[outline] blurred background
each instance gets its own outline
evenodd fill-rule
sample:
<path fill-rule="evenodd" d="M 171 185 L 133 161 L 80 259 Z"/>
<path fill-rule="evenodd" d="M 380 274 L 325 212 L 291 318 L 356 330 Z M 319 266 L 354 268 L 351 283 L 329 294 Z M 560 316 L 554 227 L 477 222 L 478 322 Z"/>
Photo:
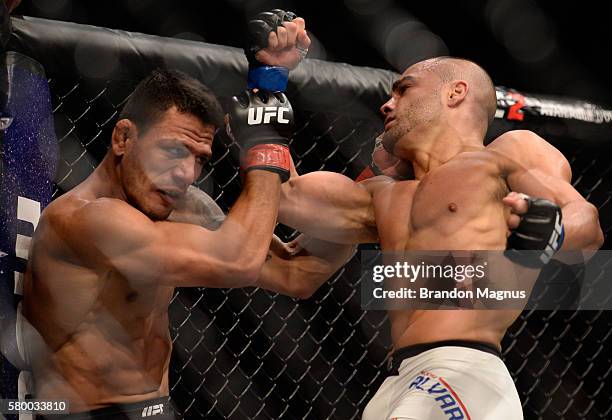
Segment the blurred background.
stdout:
<path fill-rule="evenodd" d="M 244 28 L 249 16 L 275 7 L 293 11 L 305 18 L 313 43 L 308 57 L 401 71 L 413 62 L 435 55 L 447 54 L 469 58 L 483 65 L 492 75 L 495 84 L 531 93 L 556 94 L 585 99 L 610 108 L 612 101 L 608 67 L 603 64 L 611 50 L 612 30 L 607 14 L 601 11 L 602 3 L 592 0 L 569 2 L 522 0 L 467 0 L 459 2 L 434 1 L 354 0 L 340 0 L 323 2 L 250 0 L 181 1 L 143 0 L 24 0 L 13 13 L 171 37 L 183 38 L 239 47 L 243 45 Z"/>

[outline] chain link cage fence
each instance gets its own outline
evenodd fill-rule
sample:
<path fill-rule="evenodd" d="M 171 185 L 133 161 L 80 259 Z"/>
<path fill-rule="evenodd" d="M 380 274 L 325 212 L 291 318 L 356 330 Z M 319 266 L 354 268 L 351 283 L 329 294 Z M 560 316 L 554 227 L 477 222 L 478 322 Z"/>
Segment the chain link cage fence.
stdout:
<path fill-rule="evenodd" d="M 301 301 L 254 288 L 227 290 L 222 289 L 188 288 L 177 290 L 170 308 L 171 332 L 174 344 L 170 371 L 171 393 L 182 418 L 239 419 L 357 419 L 386 375 L 386 357 L 391 347 L 387 317 L 383 311 L 363 311 L 360 307 L 360 262 L 358 254 L 309 299 Z M 510 329 L 503 342 L 503 357 L 516 383 L 522 401 L 526 419 L 610 419 L 612 396 L 610 342 L 612 318 L 606 311 L 560 311 L 525 311 Z M 102 158 L 109 144 L 110 134 L 119 110 L 138 80 L 105 80 L 46 69 L 52 95 L 55 127 L 61 155 L 54 193 L 55 198 L 83 180 Z M 331 170 L 355 177 L 368 162 L 374 138 L 382 128 L 380 119 L 355 117 L 341 110 L 320 112 L 297 105 L 297 125 L 292 141 L 292 153 L 299 172 Z M 612 184 L 609 157 L 599 149 L 577 144 L 570 139 L 559 146 L 572 165 L 574 187 L 599 208 L 603 230 L 608 238 L 612 227 L 611 210 Z M 215 140 L 212 158 L 198 183 L 226 211 L 238 195 L 241 188 L 234 146 L 222 132 Z M 289 240 L 295 233 L 279 224 L 276 234 Z M 322 94 L 335 95 L 332 88 Z"/>

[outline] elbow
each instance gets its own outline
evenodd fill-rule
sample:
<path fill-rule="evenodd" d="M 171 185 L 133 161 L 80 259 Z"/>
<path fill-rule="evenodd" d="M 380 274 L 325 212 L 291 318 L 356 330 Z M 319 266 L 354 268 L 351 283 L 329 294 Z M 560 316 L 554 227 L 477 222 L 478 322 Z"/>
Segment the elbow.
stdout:
<path fill-rule="evenodd" d="M 308 285 L 303 284 L 298 287 L 293 288 L 290 292 L 289 295 L 294 298 L 302 300 L 305 300 L 310 298 L 313 296 L 317 289 L 313 287 L 309 287 Z"/>
<path fill-rule="evenodd" d="M 604 242 L 605 238 L 599 222 L 599 216 L 598 209 L 593 205 L 589 203 L 588 212 L 584 212 L 588 215 L 588 223 L 590 227 L 589 232 L 590 239 L 588 249 L 595 250 L 601 248 Z"/>
<path fill-rule="evenodd" d="M 594 242 L 594 249 L 599 249 L 603 246 L 605 239 L 603 232 L 598 223 L 597 226 L 596 238 Z"/>
<path fill-rule="evenodd" d="M 566 234 L 562 250 L 598 250 L 603 244 L 605 239 L 600 225 L 598 209 L 594 205 L 583 199 L 567 203 L 562 207 Z"/>
<path fill-rule="evenodd" d="M 237 260 L 235 266 L 239 273 L 241 279 L 241 283 L 247 286 L 251 286 L 256 287 L 264 265 L 264 260 L 259 261 L 255 259 L 250 258 L 247 260 L 242 260 L 244 261 Z"/>
<path fill-rule="evenodd" d="M 246 238 L 242 237 L 234 232 L 231 242 L 226 241 L 222 242 L 224 251 L 218 258 L 220 264 L 224 273 L 223 277 L 229 279 L 229 283 L 227 287 L 246 287 L 255 286 L 265 261 L 267 253 L 267 247 L 264 247 L 263 241 L 255 247 L 251 246 L 245 246 Z M 223 229 L 232 224 L 223 224 L 221 229 L 215 232 L 221 237 L 227 234 Z"/>
<path fill-rule="evenodd" d="M 281 191 L 278 212 L 278 220 L 282 223 L 286 223 L 290 218 L 292 210 L 295 210 L 296 204 L 294 200 L 295 181 L 294 179 L 290 179 L 281 185 Z"/>
<path fill-rule="evenodd" d="M 281 281 L 282 287 L 279 291 L 283 294 L 293 298 L 302 300 L 309 299 L 315 293 L 318 288 L 327 278 L 321 279 L 317 273 L 305 272 L 298 269 L 290 269 L 283 273 Z"/>
<path fill-rule="evenodd" d="M 237 260 L 233 266 L 234 272 L 237 279 L 242 287 L 256 286 L 263 267 L 263 262 L 253 261 L 251 258 L 247 261 L 243 261 Z"/>
<path fill-rule="evenodd" d="M 256 287 L 258 278 L 260 274 L 261 265 L 246 261 L 243 259 L 235 259 L 230 262 L 228 261 L 219 261 L 216 263 L 216 267 L 221 274 L 223 281 L 221 286 L 218 287 L 229 288 Z"/>
<path fill-rule="evenodd" d="M 323 283 L 324 283 L 330 278 L 333 273 L 331 272 L 314 272 L 310 271 L 310 272 L 295 273 L 293 276 L 289 277 L 291 280 L 288 286 L 287 295 L 297 299 L 304 300 L 311 298 Z"/>

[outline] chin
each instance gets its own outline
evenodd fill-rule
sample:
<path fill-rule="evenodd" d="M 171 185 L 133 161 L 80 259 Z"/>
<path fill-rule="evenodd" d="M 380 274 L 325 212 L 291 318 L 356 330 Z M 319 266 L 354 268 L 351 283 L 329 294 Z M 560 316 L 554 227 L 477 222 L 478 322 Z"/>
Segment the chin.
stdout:
<path fill-rule="evenodd" d="M 383 134 L 382 141 L 383 148 L 389 153 L 393 155 L 393 153 L 395 146 L 397 142 L 397 137 L 393 135 L 390 131 L 388 131 Z"/>
<path fill-rule="evenodd" d="M 169 216 L 173 209 L 162 205 L 154 205 L 145 209 L 140 210 L 152 220 L 157 221 L 161 221 L 166 220 Z"/>
<path fill-rule="evenodd" d="M 171 212 L 171 210 L 167 210 L 169 211 L 159 212 L 155 212 L 145 213 L 151 220 L 156 221 L 162 221 L 167 220 Z"/>
<path fill-rule="evenodd" d="M 142 213 L 154 221 L 162 221 L 167 219 L 173 209 L 167 206 L 160 202 L 154 202 L 157 200 L 136 200 L 132 199 L 128 200 L 130 204 Z"/>

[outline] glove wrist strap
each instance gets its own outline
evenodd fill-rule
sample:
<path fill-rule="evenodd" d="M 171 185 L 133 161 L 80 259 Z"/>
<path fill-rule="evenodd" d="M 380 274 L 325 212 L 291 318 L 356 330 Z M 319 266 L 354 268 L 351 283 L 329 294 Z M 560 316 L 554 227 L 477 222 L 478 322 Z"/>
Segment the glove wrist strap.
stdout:
<path fill-rule="evenodd" d="M 289 71 L 287 68 L 278 66 L 260 66 L 258 67 L 253 67 L 249 68 L 247 86 L 250 90 L 256 88 L 266 90 L 273 92 L 284 92 L 287 86 Z"/>
<path fill-rule="evenodd" d="M 281 144 L 259 144 L 248 149 L 242 158 L 241 168 L 244 172 L 256 169 L 266 170 L 278 173 L 281 178 L 281 182 L 286 182 L 289 178 L 290 164 L 291 160 L 288 146 Z"/>

